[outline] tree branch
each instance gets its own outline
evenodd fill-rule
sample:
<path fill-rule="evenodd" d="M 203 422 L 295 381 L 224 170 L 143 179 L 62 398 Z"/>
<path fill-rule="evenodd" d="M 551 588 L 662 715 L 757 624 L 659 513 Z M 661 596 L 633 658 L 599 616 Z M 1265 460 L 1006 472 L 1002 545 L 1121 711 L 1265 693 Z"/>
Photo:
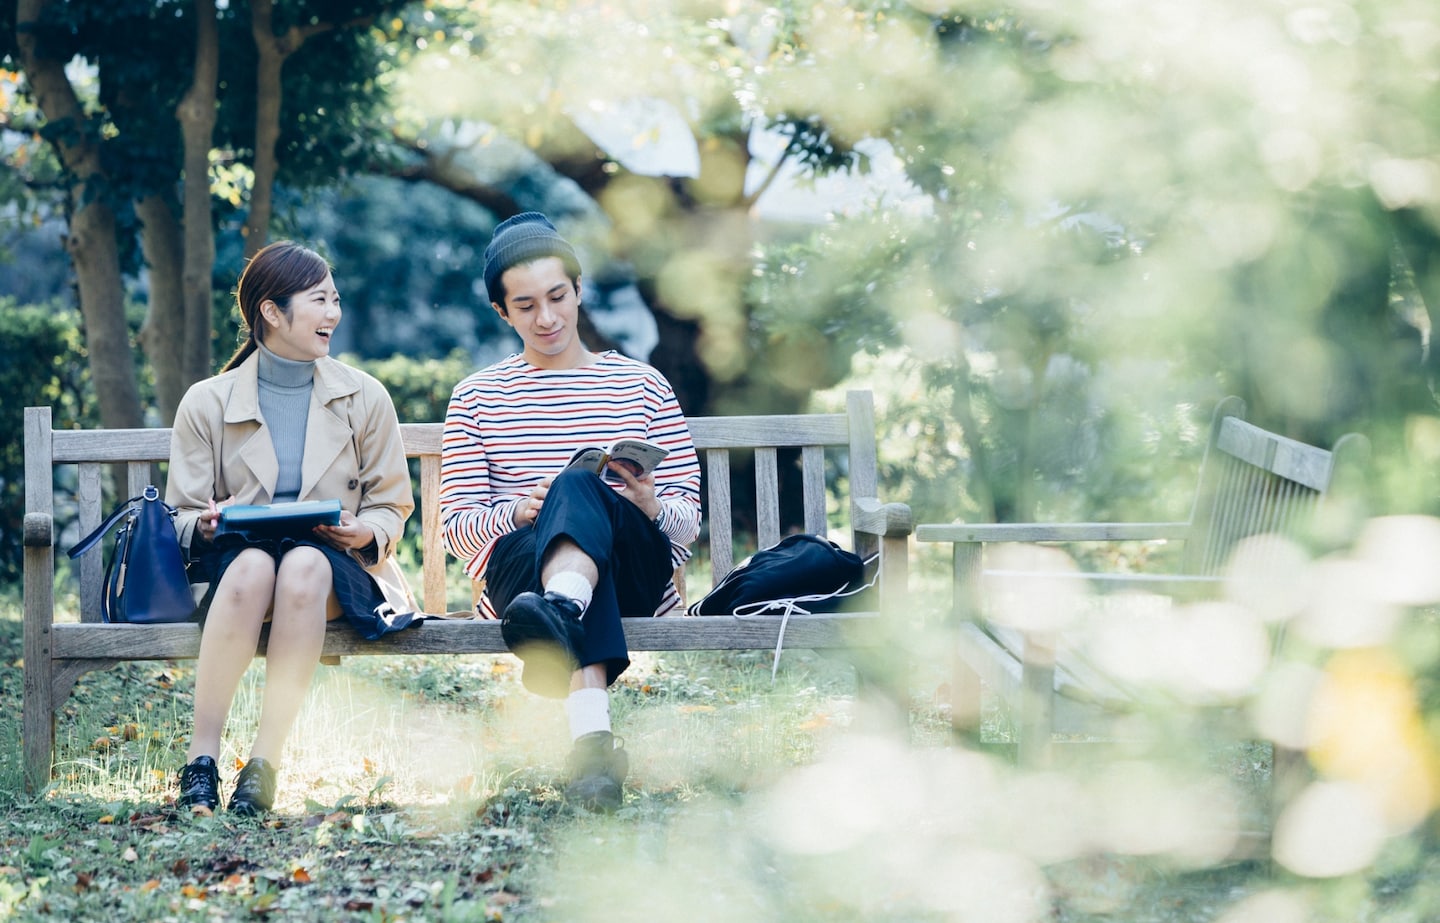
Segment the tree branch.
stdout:
<path fill-rule="evenodd" d="M 753 193 L 745 198 L 743 205 L 747 210 L 755 205 L 759 199 L 777 179 L 782 169 L 793 153 L 797 145 L 796 135 L 792 134 L 780 156 L 765 178 Z"/>
<path fill-rule="evenodd" d="M 420 162 L 400 166 L 376 165 L 369 172 L 409 182 L 428 182 L 478 204 L 497 215 L 511 215 L 520 210 L 517 202 L 506 193 L 491 185 L 480 181 L 469 171 L 455 165 L 455 159 L 451 153 L 438 154 L 413 140 L 402 137 L 397 134 L 395 140 L 420 157 Z"/>

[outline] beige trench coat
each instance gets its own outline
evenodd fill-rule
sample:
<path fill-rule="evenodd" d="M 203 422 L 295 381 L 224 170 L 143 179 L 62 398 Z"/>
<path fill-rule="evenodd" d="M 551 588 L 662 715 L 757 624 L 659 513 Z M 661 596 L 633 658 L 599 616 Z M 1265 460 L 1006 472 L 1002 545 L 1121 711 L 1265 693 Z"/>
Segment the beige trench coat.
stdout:
<path fill-rule="evenodd" d="M 400 612 L 417 610 L 407 583 L 394 558 L 394 550 L 414 505 L 413 491 L 394 406 L 384 386 L 368 374 L 325 356 L 317 360 L 306 429 L 300 500 L 339 499 L 343 507 L 373 528 L 378 554 L 373 560 L 355 550 L 349 553 L 377 579 L 389 602 Z M 177 509 L 175 522 L 182 546 L 188 550 L 198 522 L 212 498 L 218 502 L 232 496 L 239 505 L 271 503 L 279 471 L 270 433 L 262 417 L 258 400 L 258 355 L 253 354 L 237 368 L 192 385 L 178 407 L 172 435 L 166 501 Z M 331 616 L 339 614 L 332 593 Z"/>

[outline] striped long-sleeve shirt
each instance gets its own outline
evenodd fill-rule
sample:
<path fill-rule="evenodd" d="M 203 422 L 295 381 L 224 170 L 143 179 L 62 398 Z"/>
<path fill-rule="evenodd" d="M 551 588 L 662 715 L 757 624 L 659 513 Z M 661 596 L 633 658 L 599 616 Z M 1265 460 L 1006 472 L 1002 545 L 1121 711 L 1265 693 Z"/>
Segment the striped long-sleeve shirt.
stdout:
<path fill-rule="evenodd" d="M 640 438 L 668 448 L 669 454 L 654 471 L 657 498 L 663 506 L 662 528 L 671 541 L 673 562 L 678 566 L 690 558 L 690 546 L 698 537 L 701 517 L 699 464 L 687 423 L 667 380 L 653 367 L 611 351 L 600 354 L 592 364 L 577 369 L 543 370 L 514 355 L 468 377 L 455 387 L 446 414 L 442 444 L 440 504 L 444 542 L 448 551 L 464 562 L 471 580 L 481 580 L 497 539 L 514 529 L 514 509 L 543 478 L 560 472 L 578 447 L 604 446 L 622 437 Z M 671 610 L 680 598 L 671 584 L 656 615 Z M 482 597 L 482 615 L 495 617 L 487 597 Z"/>

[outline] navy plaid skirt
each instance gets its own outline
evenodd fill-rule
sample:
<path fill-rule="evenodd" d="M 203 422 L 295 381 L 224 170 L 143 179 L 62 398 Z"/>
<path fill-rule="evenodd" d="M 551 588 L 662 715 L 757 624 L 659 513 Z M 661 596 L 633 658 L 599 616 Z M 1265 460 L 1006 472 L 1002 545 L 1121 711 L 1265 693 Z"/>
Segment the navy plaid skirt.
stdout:
<path fill-rule="evenodd" d="M 269 554 L 278 566 L 282 556 L 296 547 L 307 546 L 317 548 L 325 555 L 331 566 L 334 591 L 345 619 L 365 640 L 374 640 L 387 633 L 405 628 L 414 621 L 415 612 L 397 612 L 387 600 L 373 577 L 349 554 L 316 540 L 305 538 L 250 538 L 234 534 L 218 536 L 208 549 L 195 558 L 192 567 L 192 582 L 209 582 L 209 588 L 197 608 L 202 624 L 221 579 L 232 562 L 246 549 L 257 548 Z"/>

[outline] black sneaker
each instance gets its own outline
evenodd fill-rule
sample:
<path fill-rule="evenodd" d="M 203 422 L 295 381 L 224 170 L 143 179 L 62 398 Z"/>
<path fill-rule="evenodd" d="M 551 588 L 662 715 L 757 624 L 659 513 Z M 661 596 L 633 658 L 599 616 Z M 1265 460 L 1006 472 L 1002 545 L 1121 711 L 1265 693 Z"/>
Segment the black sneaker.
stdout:
<path fill-rule="evenodd" d="M 276 789 L 276 768 L 265 760 L 260 758 L 252 758 L 242 768 L 237 778 L 235 788 L 228 806 L 229 812 L 245 816 L 257 816 L 269 811 L 273 806 Z"/>
<path fill-rule="evenodd" d="M 502 620 L 502 636 L 508 648 L 525 663 L 521 681 L 529 691 L 552 698 L 564 698 L 569 692 L 571 675 L 579 667 L 578 654 L 583 636 L 580 607 L 575 601 L 561 594 L 525 592 L 515 597 L 505 609 Z"/>
<path fill-rule="evenodd" d="M 217 763 L 211 756 L 199 756 L 182 768 L 179 774 L 180 794 L 176 802 L 177 807 L 188 808 L 193 814 L 212 815 L 219 802 L 218 786 L 219 776 Z"/>
<path fill-rule="evenodd" d="M 576 741 L 567 765 L 568 779 L 565 789 L 565 797 L 571 803 L 591 812 L 612 813 L 622 805 L 624 797 L 623 783 L 628 773 L 628 759 L 623 740 L 606 731 L 599 731 L 582 736 Z"/>

